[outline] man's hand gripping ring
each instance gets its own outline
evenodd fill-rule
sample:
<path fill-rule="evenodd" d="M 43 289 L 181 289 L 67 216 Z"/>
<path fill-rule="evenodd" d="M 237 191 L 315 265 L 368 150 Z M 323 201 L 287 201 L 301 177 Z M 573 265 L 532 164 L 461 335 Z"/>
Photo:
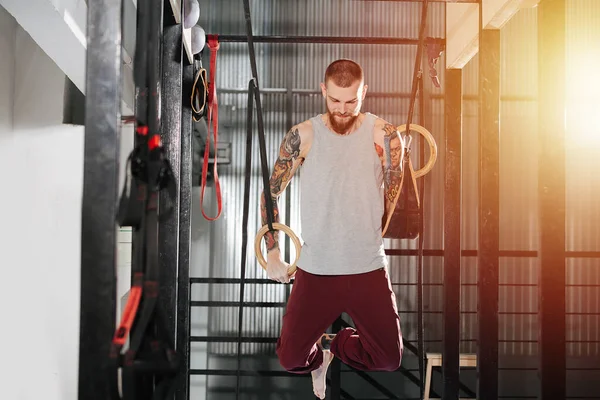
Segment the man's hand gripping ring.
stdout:
<path fill-rule="evenodd" d="M 296 265 L 300 255 L 301 249 L 301 244 L 299 239 L 293 231 L 287 226 L 283 224 L 279 223 L 273 223 L 273 229 L 283 231 L 287 235 L 288 235 L 294 244 L 296 251 L 296 258 L 293 263 L 289 265 L 288 272 L 289 277 L 294 274 L 296 270 L 297 266 Z M 255 239 L 255 254 L 261 266 L 266 270 L 267 266 L 267 263 L 262 253 L 261 248 L 261 242 L 264 235 L 269 231 L 269 227 L 267 223 L 266 225 L 262 226 L 258 232 Z"/>

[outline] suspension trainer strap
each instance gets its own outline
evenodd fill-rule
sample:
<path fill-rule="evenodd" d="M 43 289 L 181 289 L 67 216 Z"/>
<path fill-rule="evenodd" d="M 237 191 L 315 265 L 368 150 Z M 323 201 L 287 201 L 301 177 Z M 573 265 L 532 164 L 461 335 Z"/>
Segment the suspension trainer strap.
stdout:
<path fill-rule="evenodd" d="M 266 143 L 264 131 L 264 124 L 262 112 L 262 105 L 260 95 L 260 87 L 258 77 L 256 58 L 253 39 L 253 34 L 250 9 L 249 0 L 244 0 L 244 6 L 249 54 L 252 74 L 254 82 L 254 99 L 256 107 L 258 129 L 259 133 L 259 146 L 261 161 L 263 184 L 263 190 L 267 215 L 267 223 L 271 232 L 274 231 L 273 225 L 274 219 L 274 209 L 269 182 L 269 172 L 266 148 Z"/>
<path fill-rule="evenodd" d="M 240 274 L 240 300 L 238 318 L 237 366 L 236 381 L 236 399 L 239 399 L 241 383 L 241 366 L 243 323 L 243 307 L 245 291 L 246 265 L 246 260 L 248 236 L 249 205 L 252 162 L 253 128 L 253 99 L 255 87 L 253 80 L 250 80 L 248 88 L 247 123 L 246 152 L 243 211 L 242 226 L 242 244 Z"/>
<path fill-rule="evenodd" d="M 423 268 L 424 246 L 424 237 L 423 230 L 424 220 L 423 209 L 424 187 L 424 179 L 421 179 L 418 188 L 420 195 L 420 211 L 418 215 L 419 221 L 418 249 L 417 268 L 417 278 L 418 282 L 417 303 L 418 310 L 417 343 L 419 358 L 420 388 L 421 398 L 423 398 L 424 391 L 425 365 L 424 342 L 424 333 L 423 282 Z M 419 78 L 419 85 L 420 101 L 419 100 L 420 113 L 419 111 L 421 125 L 424 125 L 423 79 L 422 74 Z M 424 142 L 423 137 L 419 139 L 420 149 L 419 155 L 420 160 L 424 160 Z"/>
<path fill-rule="evenodd" d="M 417 93 L 420 93 L 421 97 L 420 106 L 420 117 L 422 122 L 423 117 L 422 90 L 423 92 L 422 71 L 421 67 L 425 40 L 425 33 L 427 22 L 429 0 L 423 0 L 417 50 L 414 66 L 411 93 L 406 125 L 405 136 L 403 139 L 404 144 L 403 165 L 410 167 L 410 158 L 412 137 L 410 131 L 410 124 L 412 123 Z M 418 316 L 417 345 L 418 361 L 420 382 L 420 398 L 423 398 L 424 390 L 424 343 L 423 320 L 423 213 L 421 205 L 419 205 L 419 240 L 417 274 L 417 312 Z M 403 190 L 400 194 L 403 198 L 404 205 L 408 203 L 415 194 L 407 190 Z"/>
<path fill-rule="evenodd" d="M 274 219 L 274 208 L 269 181 L 269 172 L 266 148 L 266 142 L 263 122 L 259 88 L 256 85 L 253 90 L 256 104 L 257 120 L 259 137 L 259 146 L 261 162 L 261 167 L 263 182 L 265 201 L 267 222 L 270 231 L 274 231 L 273 225 Z"/>
<path fill-rule="evenodd" d="M 158 202 L 160 191 L 165 189 L 172 197 L 173 175 L 170 165 L 164 157 L 164 151 L 157 133 L 150 135 L 148 127 L 138 126 L 136 140 L 139 144 L 130 155 L 132 182 L 130 193 L 138 193 L 135 197 L 130 195 L 127 202 L 122 200 L 121 204 L 126 206 L 122 214 L 136 227 L 141 236 L 132 267 L 133 283 L 122 319 L 113 338 L 110 356 L 113 366 L 123 368 L 123 400 L 135 400 L 146 398 L 147 394 L 138 391 L 136 375 L 140 373 L 162 376 L 161 385 L 155 387 L 153 399 L 165 399 L 163 393 L 169 393 L 172 379 L 178 368 L 179 361 L 174 349 L 174 342 L 166 327 L 166 321 L 158 303 L 159 290 L 158 213 Z M 127 210 L 135 209 L 131 204 L 141 205 L 143 209 L 140 220 L 136 220 L 136 215 L 127 215 Z M 128 338 L 130 340 L 129 347 L 123 357 L 121 353 Z M 117 388 L 113 388 L 113 398 L 120 399 Z"/>
<path fill-rule="evenodd" d="M 412 122 L 417 93 L 420 93 L 420 119 L 423 120 L 423 93 L 422 70 L 421 70 L 425 33 L 427 22 L 429 0 L 423 0 L 419 30 L 419 36 L 416 56 L 414 65 L 411 95 L 406 127 L 406 133 L 407 145 L 405 149 L 404 159 L 410 156 L 410 144 L 411 140 L 410 127 L 411 122 Z M 417 274 L 417 302 L 418 324 L 417 337 L 418 361 L 420 381 L 420 398 L 423 398 L 424 390 L 425 361 L 424 346 L 423 317 L 423 214 L 422 207 L 419 205 L 419 240 Z M 404 196 L 409 196 L 406 192 Z"/>
<path fill-rule="evenodd" d="M 412 121 L 417 92 L 419 86 L 418 82 L 422 74 L 421 67 L 421 61 L 423 52 L 425 35 L 425 30 L 427 23 L 428 6 L 429 0 L 423 0 L 423 4 L 422 8 L 417 50 L 414 66 L 412 84 L 410 101 L 406 127 L 406 134 L 410 136 L 410 125 Z"/>
<path fill-rule="evenodd" d="M 247 231 L 249 207 L 249 198 L 252 163 L 253 121 L 254 103 L 256 101 L 257 113 L 257 119 L 259 131 L 259 144 L 264 190 L 265 203 L 267 211 L 267 219 L 270 231 L 274 231 L 272 225 L 274 218 L 273 205 L 269 187 L 269 177 L 266 153 L 266 144 L 262 114 L 262 111 L 255 56 L 252 35 L 252 29 L 250 11 L 248 0 L 244 0 L 244 5 L 251 66 L 253 78 L 249 81 L 248 90 L 247 117 L 246 157 L 242 233 L 242 243 L 240 291 L 238 321 L 237 363 L 236 378 L 236 400 L 240 399 L 241 379 L 241 366 L 242 344 L 243 322 L 243 307 L 245 291 L 246 260 L 247 244 Z"/>
<path fill-rule="evenodd" d="M 217 52 L 220 46 L 217 36 L 213 35 L 207 35 L 207 44 L 210 50 L 210 81 L 208 84 L 208 101 L 207 124 L 208 131 L 205 145 L 201 183 L 201 211 L 204 218 L 210 221 L 214 221 L 220 217 L 222 210 L 222 199 L 221 188 L 217 169 L 218 151 L 217 153 L 218 143 L 218 103 L 216 89 Z M 217 204 L 217 215 L 213 217 L 209 217 L 204 210 L 204 197 L 207 181 L 207 176 L 209 164 L 211 124 L 212 125 L 214 150 L 213 171 Z"/>
<path fill-rule="evenodd" d="M 122 364 L 121 353 L 136 321 L 143 293 L 144 272 L 143 261 L 143 249 L 141 245 L 135 248 L 136 255 L 132 261 L 132 283 L 128 299 L 120 322 L 113 337 L 109 355 L 111 391 L 111 399 L 120 399 L 118 379 L 118 371 Z M 142 183 L 140 179 L 140 165 L 141 159 L 139 155 L 142 146 L 137 145 L 127 158 L 125 181 L 118 210 L 117 221 L 120 226 L 129 226 L 143 234 L 144 228 L 144 209 L 145 199 L 141 195 L 140 190 Z M 148 45 L 141 45 L 136 48 L 134 56 L 134 82 L 138 92 L 138 100 L 136 104 L 136 116 L 132 119 L 140 126 L 146 126 L 148 122 Z M 148 2 L 142 2 L 136 9 L 137 28 L 136 33 L 136 42 L 141 43 L 147 43 L 149 35 L 150 17 L 150 10 Z M 127 374 L 123 370 L 122 380 L 127 381 Z"/>

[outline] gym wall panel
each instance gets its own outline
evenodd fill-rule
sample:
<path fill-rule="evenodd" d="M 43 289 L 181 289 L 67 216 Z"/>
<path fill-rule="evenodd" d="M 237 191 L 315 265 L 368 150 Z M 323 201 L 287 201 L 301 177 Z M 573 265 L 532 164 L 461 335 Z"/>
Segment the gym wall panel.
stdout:
<path fill-rule="evenodd" d="M 538 82 L 537 77 L 538 72 L 537 55 L 537 8 L 525 8 L 516 13 L 513 17 L 501 30 L 501 56 L 503 60 L 501 66 L 501 95 L 513 97 L 528 97 L 533 101 L 537 95 Z"/>
<path fill-rule="evenodd" d="M 14 71 L 15 67 L 14 58 L 16 42 L 16 30 L 17 24 L 14 18 L 0 6 L 0 52 L 3 56 L 0 59 L 0 71 L 2 76 L 7 77 L 14 77 Z M 12 98 L 14 93 L 14 79 L 2 79 L 0 82 L 0 135 L 8 134 L 13 128 L 13 115 L 14 111 Z"/>
<path fill-rule="evenodd" d="M 2 398 L 29 400 L 42 398 L 50 400 L 73 400 L 77 398 L 77 370 L 79 331 L 79 300 L 81 195 L 83 166 L 83 127 L 61 124 L 65 75 L 1 6 L 0 8 L 0 165 L 4 171 L 0 218 L 1 245 L 0 264 L 5 275 L 0 285 L 0 315 L 17 329 L 3 329 L 0 333 L 0 340 L 7 344 L 2 359 L 10 367 L 2 386 Z"/>
<path fill-rule="evenodd" d="M 600 167 L 600 124 L 597 119 L 600 112 L 600 79 L 596 71 L 600 58 L 600 2 L 593 0 L 568 0 L 566 15 L 567 28 L 566 55 L 567 98 L 565 150 L 566 156 L 566 224 L 567 251 L 580 252 L 600 251 L 600 214 L 598 203 L 600 196 L 600 178 L 596 172 Z M 600 350 L 600 258 L 568 258 L 566 268 L 566 294 L 567 392 L 569 396 L 600 397 L 598 386 L 590 384 L 600 379 L 597 357 Z"/>
<path fill-rule="evenodd" d="M 600 214 L 598 203 L 600 196 L 600 178 L 596 172 L 600 167 L 600 124 L 597 119 L 600 112 L 600 81 L 594 67 L 600 62 L 600 4 L 593 0 L 569 0 L 567 10 L 567 55 L 566 72 L 567 76 L 566 147 L 566 219 L 567 250 L 577 252 L 600 251 Z M 566 295 L 567 329 L 567 355 L 572 357 L 595 356 L 599 355 L 600 329 L 600 258 L 573 258 L 567 260 L 567 284 Z M 582 378 L 569 373 L 568 390 L 578 395 L 599 395 L 598 390 L 594 393 L 583 392 L 579 386 Z M 598 371 L 585 374 L 586 379 L 600 379 L 600 373 Z M 578 367 L 577 362 L 572 359 L 568 361 L 568 368 Z"/>

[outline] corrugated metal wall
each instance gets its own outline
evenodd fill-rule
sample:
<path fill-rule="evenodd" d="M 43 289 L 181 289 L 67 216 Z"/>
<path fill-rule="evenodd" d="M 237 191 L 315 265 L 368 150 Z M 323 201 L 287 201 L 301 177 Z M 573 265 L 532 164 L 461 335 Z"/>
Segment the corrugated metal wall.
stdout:
<path fill-rule="evenodd" d="M 593 0 L 571 0 L 566 16 L 568 25 L 567 34 L 567 55 L 566 72 L 568 77 L 566 122 L 568 127 L 566 171 L 567 189 L 566 209 L 567 225 L 567 249 L 573 251 L 600 251 L 600 214 L 598 203 L 600 196 L 600 178 L 596 172 L 600 167 L 600 125 L 598 118 L 600 114 L 600 79 L 593 66 L 600 64 L 600 3 Z M 600 338 L 600 292 L 598 288 L 600 281 L 600 259 L 573 258 L 567 261 L 567 290 L 566 294 L 567 334 L 568 367 L 577 368 L 568 372 L 569 383 L 568 390 L 571 395 L 600 397 L 600 392 L 587 390 L 586 382 L 596 382 L 600 379 L 598 358 Z M 575 356 L 591 355 L 592 359 L 582 365 Z M 581 367 L 592 367 L 596 370 L 582 370 Z"/>
<path fill-rule="evenodd" d="M 538 223 L 537 218 L 537 103 L 537 12 L 534 8 L 521 11 L 501 29 L 501 101 L 500 178 L 500 246 L 501 250 L 537 250 Z M 524 355 L 535 354 L 537 334 L 537 289 L 531 286 L 537 284 L 537 260 L 533 258 L 504 258 L 500 258 L 500 339 L 505 342 L 499 347 L 500 354 L 513 355 Z M 478 92 L 479 60 L 477 54 L 463 70 L 464 87 L 463 178 L 463 249 L 477 249 L 478 215 Z M 477 261 L 476 257 L 463 257 L 463 264 L 463 334 L 463 352 L 476 352 L 477 323 Z"/>
<path fill-rule="evenodd" d="M 256 44 L 270 168 L 277 154 L 279 142 L 289 127 L 325 110 L 318 88 L 326 65 L 338 57 L 353 58 L 364 66 L 369 92 L 363 108 L 397 124 L 405 122 L 415 54 L 415 46 L 304 44 Z M 538 250 L 537 183 L 537 9 L 521 10 L 502 30 L 500 209 L 500 244 L 502 250 Z M 588 98 L 582 98 L 573 85 L 569 85 L 567 169 L 567 204 L 568 250 L 600 250 L 600 212 L 595 201 L 600 193 L 600 179 L 595 172 L 600 166 L 600 125 L 589 118 L 600 111 L 600 84 L 594 70 L 600 60 L 600 2 L 592 0 L 570 0 L 568 10 L 568 60 L 566 65 L 569 81 L 585 76 L 590 90 Z M 247 44 L 222 43 L 219 52 L 218 86 L 221 115 L 221 140 L 232 142 L 232 164 L 220 167 L 224 199 L 224 216 L 212 225 L 211 275 L 217 277 L 239 277 L 245 145 L 246 92 L 250 74 Z M 264 0 L 251 2 L 255 34 L 417 37 L 420 3 L 409 3 L 311 0 L 302 2 Z M 530 357 L 521 364 L 536 368 L 537 356 L 538 266 L 536 258 L 500 258 L 500 355 Z M 599 340 L 599 288 L 581 285 L 600 284 L 599 259 L 568 259 L 567 278 L 570 286 L 567 290 L 568 341 L 587 340 L 591 343 L 568 343 L 569 356 L 597 354 Z M 464 68 L 463 197 L 463 249 L 477 249 L 478 165 L 478 133 L 477 100 L 478 60 L 477 56 Z M 444 108 L 443 88 L 435 89 L 427 80 L 426 87 L 432 96 L 427 117 L 439 150 L 438 163 L 425 180 L 425 249 L 443 249 Z M 443 261 L 441 257 L 425 257 L 425 326 L 427 351 L 440 351 L 442 335 L 442 292 Z M 392 257 L 392 280 L 400 284 L 396 287 L 404 334 L 409 341 L 416 341 L 416 257 Z M 212 0 L 200 2 L 203 12 L 200 23 L 209 33 L 246 34 L 241 1 Z M 475 352 L 477 332 L 476 257 L 463 257 L 462 352 Z M 282 309 L 246 309 L 244 328 L 249 336 L 278 336 Z M 260 226 L 258 200 L 262 185 L 257 145 L 255 140 L 250 208 L 249 233 L 251 240 Z M 235 334 L 237 330 L 237 309 L 210 310 L 209 334 Z M 299 186 L 292 184 L 290 190 L 280 201 L 282 216 L 297 233 L 301 230 L 298 212 Z M 260 285 L 247 287 L 246 301 L 284 301 L 288 292 L 284 286 Z M 444 4 L 432 3 L 430 7 L 428 36 L 444 37 Z M 210 299 L 237 301 L 240 290 L 235 285 L 211 288 Z M 255 260 L 250 242 L 247 277 L 265 277 Z M 248 345 L 244 346 L 244 353 L 273 352 L 272 345 Z M 235 354 L 235 345 L 212 345 L 208 351 L 223 354 Z M 416 248 L 416 242 L 388 241 L 388 248 Z M 523 378 L 522 372 L 503 371 L 504 378 L 516 381 Z M 444 84 L 443 56 L 437 69 Z M 534 393 L 535 389 L 523 389 L 522 395 Z M 286 215 L 286 204 L 289 200 L 292 213 Z M 526 378 L 535 379 L 535 371 L 529 371 Z"/>

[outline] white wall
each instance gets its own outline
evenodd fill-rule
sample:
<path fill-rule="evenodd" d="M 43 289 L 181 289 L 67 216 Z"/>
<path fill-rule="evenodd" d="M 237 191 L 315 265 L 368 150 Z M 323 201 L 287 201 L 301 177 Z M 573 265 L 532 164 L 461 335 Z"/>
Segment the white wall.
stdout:
<path fill-rule="evenodd" d="M 64 75 L 4 10 L 0 9 L 0 166 L 2 173 L 0 205 L 0 225 L 1 239 L 0 264 L 4 273 L 0 283 L 0 312 L 3 320 L 0 339 L 4 346 L 2 361 L 5 367 L 2 376 L 3 399 L 12 400 L 46 399 L 67 400 L 76 398 L 79 323 L 80 227 L 83 149 L 83 127 L 62 125 Z"/>
<path fill-rule="evenodd" d="M 1 400 L 77 400 L 80 291 L 81 208 L 83 180 L 84 127 L 62 124 L 65 75 L 18 24 L 13 17 L 0 6 L 0 178 L 0 267 L 3 275 L 0 281 L 0 343 L 4 344 L 1 360 L 5 367 L 0 376 Z M 198 212 L 199 192 L 195 187 L 191 276 L 208 276 L 210 225 Z M 119 229 L 117 240 L 117 297 L 122 308 L 128 292 L 131 263 L 131 236 L 129 228 Z M 126 158 L 133 146 L 133 130 L 126 126 L 121 133 L 121 184 Z M 206 334 L 206 310 L 193 310 L 192 315 L 192 329 L 195 334 Z M 194 346 L 192 363 L 195 367 L 206 368 L 205 346 Z M 192 379 L 192 390 L 198 399 L 204 398 L 206 379 Z M 205 286 L 195 290 L 196 297 L 203 298 L 206 294 Z M 214 196 L 209 188 L 206 195 L 209 199 Z M 205 200 L 209 209 L 211 201 Z"/>
<path fill-rule="evenodd" d="M 0 284 L 0 306 L 3 322 L 0 331 L 0 341 L 5 344 L 2 362 L 5 367 L 2 398 L 9 400 L 49 399 L 64 400 L 75 399 L 77 394 L 77 363 L 79 336 L 79 301 L 80 227 L 83 149 L 83 127 L 62 125 L 64 75 L 4 10 L 0 9 L 0 125 L 0 167 L 2 171 L 2 194 L 0 202 L 0 231 L 2 235 L 0 258 L 3 274 Z"/>
<path fill-rule="evenodd" d="M 84 127 L 62 124 L 65 75 L 5 10 L 0 6 L 0 166 L 2 179 L 0 193 L 0 267 L 4 273 L 0 283 L 0 314 L 3 320 L 0 331 L 0 342 L 5 344 L 1 359 L 7 371 L 1 374 L 2 400 L 77 400 L 80 292 L 81 205 L 82 198 Z M 118 283 L 117 294 L 119 299 L 128 291 L 131 258 L 128 229 L 118 235 Z M 133 130 L 123 129 L 121 159 L 125 159 L 133 145 Z"/>
<path fill-rule="evenodd" d="M 84 131 L 83 127 L 62 124 L 65 75 L 4 9 L 0 7 L 0 165 L 2 177 L 0 203 L 0 266 L 4 273 L 0 283 L 0 314 L 3 320 L 0 331 L 0 342 L 4 344 L 2 361 L 5 368 L 1 374 L 2 400 L 68 400 L 77 398 L 79 330 L 81 213 Z M 126 246 L 119 246 L 119 274 L 122 278 L 118 291 L 120 297 L 128 288 L 129 260 Z M 124 135 L 124 151 L 128 151 L 130 136 Z"/>

